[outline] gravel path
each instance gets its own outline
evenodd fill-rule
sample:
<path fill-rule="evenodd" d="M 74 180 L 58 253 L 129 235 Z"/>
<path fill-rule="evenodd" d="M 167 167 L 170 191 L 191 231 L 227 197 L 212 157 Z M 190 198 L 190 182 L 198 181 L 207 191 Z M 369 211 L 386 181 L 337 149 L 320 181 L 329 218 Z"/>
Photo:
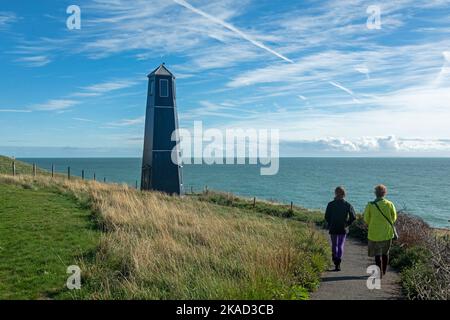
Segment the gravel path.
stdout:
<path fill-rule="evenodd" d="M 321 284 L 318 290 L 312 294 L 311 299 L 314 300 L 391 300 L 402 299 L 400 284 L 400 279 L 398 274 L 390 268 L 381 281 L 381 289 L 377 289 L 369 290 L 367 286 L 368 273 L 366 273 L 367 267 L 374 264 L 374 259 L 367 257 L 367 245 L 363 244 L 357 240 L 353 239 L 347 239 L 342 263 L 340 272 L 328 271 L 322 275 Z"/>

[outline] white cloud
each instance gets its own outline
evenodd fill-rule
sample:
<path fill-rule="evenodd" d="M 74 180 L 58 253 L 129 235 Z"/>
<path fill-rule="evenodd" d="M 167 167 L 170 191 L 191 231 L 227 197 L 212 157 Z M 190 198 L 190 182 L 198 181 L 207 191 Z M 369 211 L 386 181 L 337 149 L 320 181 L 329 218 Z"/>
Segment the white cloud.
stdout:
<path fill-rule="evenodd" d="M 242 43 L 234 44 L 236 43 L 226 44 L 222 43 L 209 46 L 201 50 L 197 50 L 187 53 L 187 55 L 190 59 L 189 65 L 176 66 L 177 69 L 191 73 L 198 73 L 198 72 L 210 69 L 221 69 L 234 66 L 248 61 L 252 61 L 259 58 L 263 60 L 264 54 L 247 43 Z M 178 80 L 181 77 L 177 76 Z"/>
<path fill-rule="evenodd" d="M 450 51 L 443 51 L 442 54 L 444 59 L 442 67 L 434 83 L 435 85 L 440 86 L 444 84 L 446 81 L 449 85 L 450 83 Z"/>
<path fill-rule="evenodd" d="M 242 13 L 249 0 L 200 1 L 199 6 L 194 7 L 186 1 L 177 1 L 155 0 L 151 2 L 139 0 L 130 5 L 129 1 L 117 0 L 95 0 L 84 6 L 83 33 L 70 38 L 58 39 L 46 38 L 22 41 L 14 53 L 23 55 L 40 54 L 84 54 L 91 58 L 98 59 L 125 52 L 133 51 L 134 56 L 139 60 L 157 57 L 162 57 L 168 53 L 188 55 L 194 59 L 202 59 L 201 54 L 192 54 L 196 52 L 200 53 L 213 47 L 212 56 L 216 56 L 220 62 L 214 62 L 211 58 L 201 64 L 205 69 L 216 68 L 223 68 L 244 60 L 255 61 L 262 56 L 267 56 L 267 52 L 276 57 L 285 61 L 291 61 L 278 51 L 268 47 L 263 42 L 267 40 L 275 43 L 277 39 L 265 30 L 258 32 L 256 26 L 245 32 L 231 24 L 231 20 Z M 220 53 L 228 46 L 231 54 L 227 56 Z M 239 47 L 245 48 L 241 55 L 237 51 Z M 186 66 L 191 66 L 194 61 L 187 61 Z M 256 52 L 248 47 L 259 49 L 260 53 Z"/>
<path fill-rule="evenodd" d="M 0 112 L 7 113 L 28 113 L 32 112 L 31 110 L 23 109 L 0 109 Z"/>
<path fill-rule="evenodd" d="M 30 109 L 42 111 L 58 111 L 62 110 L 67 109 L 80 103 L 78 102 L 80 101 L 61 99 L 56 99 L 54 100 L 50 100 L 44 103 L 40 104 L 36 104 L 31 106 Z"/>
<path fill-rule="evenodd" d="M 142 116 L 137 118 L 131 119 L 122 119 L 116 122 L 114 122 L 108 123 L 108 126 L 117 127 L 126 126 L 131 126 L 143 124 L 145 121 L 145 116 Z"/>
<path fill-rule="evenodd" d="M 218 24 L 231 31 L 240 37 L 251 43 L 256 46 L 274 55 L 283 60 L 288 62 L 293 63 L 293 61 L 283 55 L 272 49 L 268 47 L 259 41 L 258 41 L 251 36 L 240 30 L 231 24 L 226 22 L 199 9 L 194 7 L 187 2 L 183 0 L 172 0 L 176 3 L 209 20 L 214 23 Z"/>
<path fill-rule="evenodd" d="M 422 155 L 434 155 L 438 153 L 450 155 L 450 140 L 405 139 L 392 136 L 380 137 L 363 137 L 354 139 L 336 138 L 331 137 L 311 140 L 304 140 L 293 142 L 281 142 L 281 149 L 289 150 L 289 154 L 294 151 L 296 155 L 316 155 L 323 154 L 346 155 L 352 156 L 359 155 L 392 155 L 406 156 L 418 153 Z"/>
<path fill-rule="evenodd" d="M 90 119 L 82 118 L 74 117 L 76 118 L 71 118 L 74 120 L 84 122 L 97 122 L 95 121 Z"/>
<path fill-rule="evenodd" d="M 15 13 L 11 12 L 1 12 L 0 10 L 0 31 L 7 28 L 10 25 L 18 20 L 18 19 Z"/>
<path fill-rule="evenodd" d="M 135 1 L 131 7 L 129 1 L 113 0 L 96 1 L 86 8 L 94 15 L 85 17 L 84 25 L 91 31 L 85 35 L 84 45 L 80 48 L 80 52 L 88 54 L 91 58 L 99 58 L 126 51 L 137 50 L 140 58 L 153 57 L 163 55 L 167 53 L 182 53 L 187 52 L 191 49 L 208 44 L 213 39 L 225 42 L 235 39 L 235 34 L 219 25 L 199 15 L 194 15 L 189 11 L 172 1 L 160 0 L 155 0 L 150 3 L 146 1 Z M 225 20 L 235 16 L 241 9 L 246 1 L 237 4 L 233 1 L 227 0 L 219 2 L 205 2 L 203 9 L 218 19 Z"/>
<path fill-rule="evenodd" d="M 89 86 L 82 88 L 85 91 L 72 94 L 72 96 L 81 97 L 88 97 L 99 96 L 106 93 L 123 89 L 131 87 L 137 84 L 137 81 L 127 80 L 115 80 L 117 81 L 112 81 L 100 83 Z"/>
<path fill-rule="evenodd" d="M 104 93 L 121 89 L 130 87 L 131 86 L 137 83 L 133 81 L 117 81 L 115 82 L 107 82 L 90 86 L 85 88 L 87 90 L 93 92 Z"/>
<path fill-rule="evenodd" d="M 199 120 L 206 117 L 213 117 L 221 119 L 225 118 L 234 119 L 242 119 L 244 114 L 247 119 L 251 118 L 252 116 L 258 114 L 254 111 L 245 109 L 226 102 L 218 104 L 219 103 L 213 103 L 209 101 L 199 101 L 200 106 L 189 110 L 181 114 L 180 117 L 183 121 L 192 120 Z"/>
<path fill-rule="evenodd" d="M 33 67 L 42 67 L 50 63 L 52 61 L 51 60 L 48 56 L 42 55 L 38 55 L 40 56 L 31 56 L 23 57 L 16 59 L 16 61 L 21 62 L 23 62 L 26 66 Z"/>
<path fill-rule="evenodd" d="M 368 79 L 370 79 L 370 70 L 367 66 L 363 65 L 359 66 L 356 66 L 355 69 L 356 71 L 365 75 L 366 75 L 367 80 Z"/>
<path fill-rule="evenodd" d="M 217 87 L 220 80 L 226 81 L 225 88 L 214 88 L 220 94 L 226 92 L 237 105 L 227 105 L 213 101 L 216 97 L 206 90 L 199 90 L 200 98 L 187 95 L 187 100 L 194 108 L 180 114 L 180 118 L 185 120 L 214 117 L 213 122 L 222 118 L 224 126 L 244 126 L 272 128 L 281 127 L 284 138 L 289 141 L 320 141 L 324 144 L 355 151 L 382 149 L 422 148 L 425 143 L 436 148 L 445 146 L 438 138 L 450 137 L 450 106 L 449 41 L 442 32 L 449 19 L 437 25 L 430 23 L 434 28 L 433 33 L 421 34 L 416 39 L 409 36 L 394 44 L 391 39 L 403 34 L 424 7 L 440 10 L 450 3 L 446 1 L 382 1 L 382 30 L 374 32 L 365 27 L 367 1 L 352 0 L 351 5 L 347 2 L 331 0 L 283 12 L 253 15 L 250 22 L 247 7 L 250 1 L 217 1 L 195 0 L 195 8 L 187 2 L 178 0 L 183 6 L 167 0 L 144 1 L 104 0 L 95 0 L 87 4 L 83 32 L 69 39 L 36 39 L 17 47 L 17 53 L 26 57 L 55 57 L 57 53 L 81 53 L 95 59 L 128 52 L 133 57 L 156 60 L 169 55 L 184 62 L 174 67 L 189 77 L 205 75 L 199 82 L 190 81 L 189 86 L 199 86 L 211 82 L 206 88 Z M 95 97 L 111 91 L 124 89 L 133 85 L 129 80 L 115 80 L 89 86 L 68 97 Z M 124 119 L 113 123 L 109 127 L 130 126 L 143 123 L 143 119 Z M 406 137 L 421 137 L 428 142 L 406 142 Z M 277 50 L 268 55 L 268 49 L 254 44 L 266 43 Z M 295 63 L 287 64 L 281 57 L 294 59 Z M 384 137 L 362 139 L 363 136 Z M 275 110 L 276 103 L 283 106 Z"/>

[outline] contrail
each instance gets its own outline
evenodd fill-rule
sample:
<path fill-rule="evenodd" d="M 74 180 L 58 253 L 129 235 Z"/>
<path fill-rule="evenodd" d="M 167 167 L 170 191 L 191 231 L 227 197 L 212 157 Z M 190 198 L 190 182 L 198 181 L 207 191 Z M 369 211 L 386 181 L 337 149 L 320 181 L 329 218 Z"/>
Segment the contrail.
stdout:
<path fill-rule="evenodd" d="M 333 81 L 329 81 L 329 85 L 330 84 L 342 90 L 352 96 L 354 101 L 358 103 L 360 103 L 360 102 L 355 96 L 354 92 L 351 90 Z"/>
<path fill-rule="evenodd" d="M 352 92 L 350 89 L 346 88 L 339 84 L 333 81 L 329 81 L 330 84 L 344 91 L 349 94 L 349 95 L 354 96 L 353 90 Z"/>
<path fill-rule="evenodd" d="M 0 109 L 0 112 L 9 113 L 29 113 L 33 112 L 31 110 L 21 109 Z"/>
<path fill-rule="evenodd" d="M 180 5 L 197 14 L 202 16 L 211 21 L 218 24 L 240 36 L 242 38 L 250 42 L 256 46 L 267 51 L 272 54 L 282 59 L 287 62 L 294 63 L 293 61 L 279 53 L 269 48 L 262 43 L 256 40 L 251 37 L 238 29 L 232 25 L 209 14 L 201 10 L 194 7 L 184 0 L 172 0 L 176 3 Z"/>

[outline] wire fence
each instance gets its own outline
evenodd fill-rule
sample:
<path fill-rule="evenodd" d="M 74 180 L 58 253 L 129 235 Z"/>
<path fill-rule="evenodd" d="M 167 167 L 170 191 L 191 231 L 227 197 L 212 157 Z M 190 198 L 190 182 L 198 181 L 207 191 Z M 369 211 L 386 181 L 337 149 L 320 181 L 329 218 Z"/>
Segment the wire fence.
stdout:
<path fill-rule="evenodd" d="M 31 166 L 31 175 L 35 177 L 40 174 L 44 176 L 50 176 L 53 178 L 57 177 L 61 178 L 65 178 L 69 180 L 74 179 L 89 180 L 101 182 L 108 183 L 109 181 L 105 175 L 99 181 L 99 175 L 95 172 L 91 172 L 91 178 L 89 179 L 87 175 L 88 171 L 85 169 L 78 170 L 74 175 L 73 169 L 69 166 L 65 167 L 64 172 L 60 171 L 58 172 L 55 165 L 51 164 L 51 170 L 38 169 L 37 165 L 34 162 Z M 11 175 L 16 176 L 23 174 L 28 174 L 30 171 L 25 169 L 19 170 L 15 160 L 12 160 L 11 169 Z M 135 187 L 137 190 L 140 186 L 139 181 L 135 180 L 134 184 L 127 183 L 129 185 Z"/>
<path fill-rule="evenodd" d="M 75 172 L 71 166 L 66 166 L 63 171 L 57 171 L 55 163 L 50 165 L 49 170 L 42 169 L 37 167 L 36 163 L 32 163 L 31 166 L 31 175 L 35 177 L 40 174 L 46 176 L 65 178 L 69 180 L 76 179 L 89 180 L 106 183 L 125 183 L 120 181 L 116 181 L 109 179 L 105 176 L 100 177 L 94 170 L 94 172 L 84 169 L 79 169 Z M 187 185 L 183 185 L 184 194 L 191 194 L 208 193 L 208 185 L 202 186 L 191 184 Z M 30 171 L 25 169 L 19 170 L 16 160 L 12 160 L 11 169 L 11 175 L 16 176 L 23 174 L 28 174 Z M 127 183 L 130 187 L 134 187 L 136 189 L 140 189 L 140 181 L 135 179 L 134 183 Z M 90 178 L 88 177 L 88 173 L 90 174 Z"/>

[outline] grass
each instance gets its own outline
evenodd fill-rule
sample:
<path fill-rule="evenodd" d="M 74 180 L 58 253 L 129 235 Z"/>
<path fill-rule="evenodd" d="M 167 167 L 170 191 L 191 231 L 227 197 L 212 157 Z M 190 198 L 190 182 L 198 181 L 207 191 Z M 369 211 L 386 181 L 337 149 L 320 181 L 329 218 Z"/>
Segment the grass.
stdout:
<path fill-rule="evenodd" d="M 68 266 L 76 264 L 80 256 L 94 250 L 100 233 L 94 230 L 89 211 L 80 207 L 70 198 L 47 189 L 27 188 L 30 186 L 0 184 L 0 299 L 43 299 L 57 296 L 64 288 L 67 277 L 66 270 Z"/>
<path fill-rule="evenodd" d="M 283 214 L 271 214 L 268 205 L 261 205 L 256 208 L 247 208 L 244 202 L 238 206 L 226 206 L 194 197 L 173 197 L 153 192 L 139 192 L 125 185 L 105 184 L 89 181 L 73 180 L 69 181 L 61 178 L 19 176 L 15 178 L 0 174 L 0 186 L 11 194 L 7 204 L 2 204 L 0 208 L 9 212 L 11 224 L 4 226 L 10 231 L 4 236 L 11 244 L 21 237 L 30 240 L 25 245 L 18 241 L 15 247 L 28 248 L 21 255 L 11 248 L 6 254 L 4 278 L 12 285 L 0 289 L 4 297 L 14 298 L 18 291 L 16 287 L 23 277 L 36 278 L 36 283 L 31 291 L 20 296 L 24 298 L 48 297 L 84 299 L 307 299 L 310 292 L 318 286 L 321 272 L 326 268 L 329 256 L 327 241 L 313 226 L 314 219 L 295 218 L 287 220 Z M 67 263 L 77 264 L 82 268 L 82 290 L 70 291 L 61 288 L 67 277 L 65 270 Z M 38 276 L 40 270 L 46 270 L 44 260 L 54 256 L 50 252 L 66 252 L 57 270 L 45 277 Z M 16 260 L 27 260 L 27 270 L 15 280 L 8 275 Z M 31 225 L 21 236 L 14 232 L 14 227 L 26 222 Z M 67 255 L 74 252 L 73 242 L 81 246 L 76 255 Z M 47 242 L 36 241 L 43 233 Z M 83 257 L 83 253 L 91 251 L 95 247 L 92 255 Z M 96 241 L 91 242 L 86 235 L 92 235 Z M 23 202 L 25 195 L 34 199 Z M 52 208 L 53 214 L 49 213 L 48 207 Z M 295 211 L 290 218 L 298 216 Z M 23 291 L 29 286 L 23 284 Z M 96 230 L 91 229 L 93 222 Z"/>
<path fill-rule="evenodd" d="M 313 223 L 317 225 L 323 225 L 324 221 L 323 217 L 324 217 L 323 213 L 319 211 L 306 209 L 298 206 L 292 206 L 269 201 L 248 199 L 242 197 L 238 197 L 232 194 L 221 192 L 210 191 L 195 195 L 200 201 L 204 201 L 220 205 L 238 208 L 250 211 L 251 212 L 255 212 L 277 217 L 289 218 L 293 220 L 310 223 Z"/>
<path fill-rule="evenodd" d="M 12 174 L 13 167 L 12 164 L 13 159 L 3 156 L 0 155 L 0 174 Z M 21 161 L 15 160 L 16 168 L 16 174 L 21 175 L 19 174 L 26 175 L 32 175 L 33 171 L 31 165 Z M 47 172 L 47 171 L 40 168 L 37 168 L 36 172 L 40 175 L 51 175 L 51 173 Z"/>

